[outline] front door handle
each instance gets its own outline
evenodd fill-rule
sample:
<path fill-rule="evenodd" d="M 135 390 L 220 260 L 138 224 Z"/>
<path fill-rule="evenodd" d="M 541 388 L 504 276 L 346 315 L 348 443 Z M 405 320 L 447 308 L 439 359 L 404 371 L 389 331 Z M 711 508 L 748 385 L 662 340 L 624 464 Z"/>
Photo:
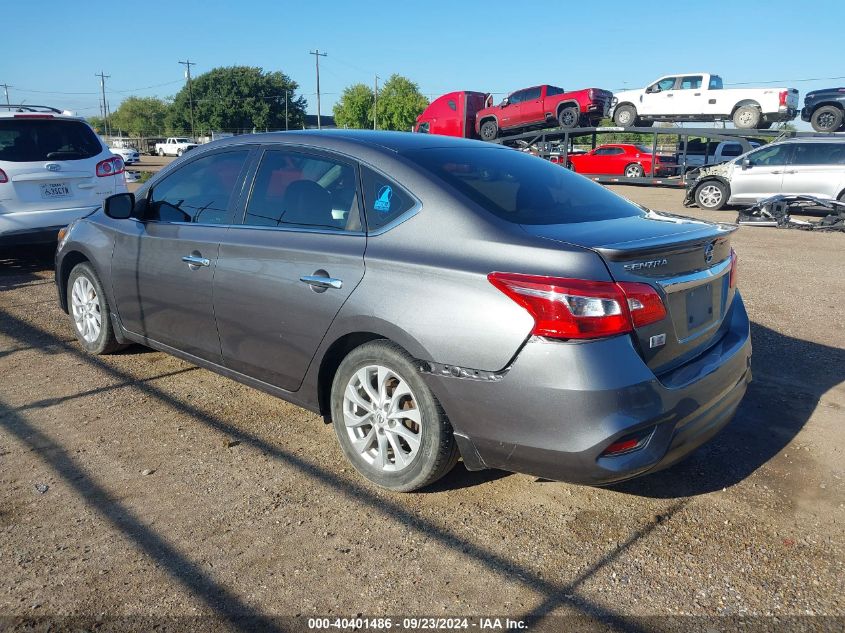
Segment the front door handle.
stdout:
<path fill-rule="evenodd" d="M 206 267 L 210 266 L 210 260 L 197 255 L 191 255 L 183 256 L 182 261 L 189 264 L 189 267 L 194 270 L 198 269 L 200 267 Z"/>
<path fill-rule="evenodd" d="M 301 276 L 299 280 L 315 288 L 322 289 L 342 289 L 342 280 L 325 276 L 315 275 Z"/>

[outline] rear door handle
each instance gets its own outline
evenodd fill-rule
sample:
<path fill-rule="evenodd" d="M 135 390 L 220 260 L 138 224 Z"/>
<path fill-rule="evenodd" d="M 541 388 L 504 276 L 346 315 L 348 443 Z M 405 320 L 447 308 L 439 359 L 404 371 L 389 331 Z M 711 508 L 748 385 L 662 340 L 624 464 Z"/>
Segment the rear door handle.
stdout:
<path fill-rule="evenodd" d="M 210 261 L 209 259 L 194 255 L 188 255 L 182 257 L 182 261 L 189 264 L 192 269 L 196 269 L 201 266 L 206 267 L 210 266 Z"/>
<path fill-rule="evenodd" d="M 326 289 L 330 288 L 335 289 L 342 289 L 342 280 L 334 278 L 314 275 L 309 276 L 304 276 L 300 277 L 300 281 L 305 283 L 313 287 L 318 288 Z"/>

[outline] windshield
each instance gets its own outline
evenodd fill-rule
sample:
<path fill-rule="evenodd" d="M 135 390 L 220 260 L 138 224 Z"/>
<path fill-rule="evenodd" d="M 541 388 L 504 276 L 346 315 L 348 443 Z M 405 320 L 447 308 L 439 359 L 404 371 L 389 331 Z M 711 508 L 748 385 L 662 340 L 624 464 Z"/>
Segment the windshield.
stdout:
<path fill-rule="evenodd" d="M 176 137 L 175 142 L 180 143 L 190 143 L 190 140 L 187 138 L 177 138 Z"/>
<path fill-rule="evenodd" d="M 448 184 L 489 212 L 509 222 L 531 225 L 562 224 L 603 220 L 642 215 L 640 208 L 593 182 L 553 163 L 519 151 L 483 148 L 444 148 L 410 151 L 406 155 L 409 159 Z"/>
<path fill-rule="evenodd" d="M 40 119 L 13 118 L 0 120 L 0 160 L 14 162 L 31 162 L 49 160 L 78 160 L 91 158 L 100 154 L 103 150 L 98 138 L 90 127 L 81 121 L 54 119 Z"/>

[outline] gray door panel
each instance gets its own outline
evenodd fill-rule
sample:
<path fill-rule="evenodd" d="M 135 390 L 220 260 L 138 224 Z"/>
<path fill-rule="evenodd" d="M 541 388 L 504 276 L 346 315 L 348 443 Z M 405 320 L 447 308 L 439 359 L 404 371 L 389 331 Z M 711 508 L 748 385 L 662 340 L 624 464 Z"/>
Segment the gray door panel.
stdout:
<path fill-rule="evenodd" d="M 366 239 L 364 234 L 304 232 L 242 226 L 232 227 L 221 244 L 215 276 L 215 310 L 225 366 L 291 392 L 298 389 L 313 356 L 338 311 L 363 276 Z M 328 276 L 342 282 L 341 288 L 318 288 L 300 280 L 303 276 Z"/>

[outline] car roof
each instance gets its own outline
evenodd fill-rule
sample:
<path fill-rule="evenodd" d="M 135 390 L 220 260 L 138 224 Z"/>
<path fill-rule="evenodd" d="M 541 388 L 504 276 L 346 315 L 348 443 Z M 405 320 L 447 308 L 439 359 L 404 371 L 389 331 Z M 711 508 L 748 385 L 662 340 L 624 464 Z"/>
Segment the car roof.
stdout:
<path fill-rule="evenodd" d="M 845 136 L 821 135 L 823 136 L 801 137 L 790 137 L 776 142 L 778 143 L 807 143 L 805 142 L 814 143 L 845 143 Z"/>
<path fill-rule="evenodd" d="M 204 147 L 218 147 L 248 143 L 274 143 L 311 146 L 315 148 L 334 149 L 347 148 L 351 145 L 400 154 L 416 150 L 450 148 L 466 148 L 474 146 L 479 148 L 506 149 L 502 146 L 484 142 L 440 135 L 424 134 L 406 132 L 338 129 L 311 130 L 276 132 L 242 135 L 214 141 Z"/>
<path fill-rule="evenodd" d="M 71 114 L 60 113 L 34 112 L 0 111 L 0 118 L 7 119 L 11 118 L 30 119 L 51 119 L 62 120 L 85 121 L 84 117 Z"/>

